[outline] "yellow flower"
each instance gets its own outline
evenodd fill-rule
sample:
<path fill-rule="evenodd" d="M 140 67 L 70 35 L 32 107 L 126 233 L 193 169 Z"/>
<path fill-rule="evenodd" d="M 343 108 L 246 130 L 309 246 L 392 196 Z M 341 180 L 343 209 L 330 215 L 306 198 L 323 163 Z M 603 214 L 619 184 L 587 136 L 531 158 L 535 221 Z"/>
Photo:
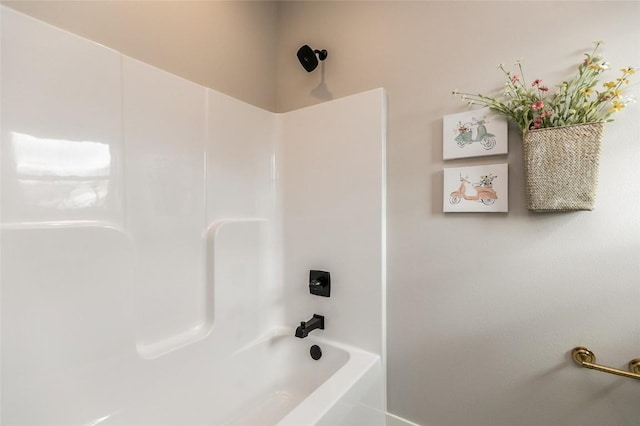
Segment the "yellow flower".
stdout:
<path fill-rule="evenodd" d="M 613 97 L 620 98 L 622 94 L 622 90 L 614 90 L 616 91 L 612 91 L 611 94 Z"/>
<path fill-rule="evenodd" d="M 612 81 L 608 81 L 610 82 L 606 82 L 602 85 L 608 89 L 612 89 L 616 87 L 617 85 L 618 84 Z"/>
<path fill-rule="evenodd" d="M 629 80 L 623 77 L 619 77 L 621 78 L 617 78 L 617 82 L 618 81 L 621 83 L 629 84 Z"/>
<path fill-rule="evenodd" d="M 635 74 L 636 71 L 637 70 L 631 67 L 627 67 L 622 69 L 621 68 L 622 73 L 627 75 L 631 75 Z"/>
<path fill-rule="evenodd" d="M 593 93 L 593 89 L 589 88 L 582 88 L 584 89 L 580 89 L 580 92 L 587 96 L 591 95 Z"/>
<path fill-rule="evenodd" d="M 613 101 L 612 104 L 613 105 L 610 111 L 612 112 L 616 112 L 622 110 L 625 106 L 625 104 L 621 102 L 617 101 Z"/>

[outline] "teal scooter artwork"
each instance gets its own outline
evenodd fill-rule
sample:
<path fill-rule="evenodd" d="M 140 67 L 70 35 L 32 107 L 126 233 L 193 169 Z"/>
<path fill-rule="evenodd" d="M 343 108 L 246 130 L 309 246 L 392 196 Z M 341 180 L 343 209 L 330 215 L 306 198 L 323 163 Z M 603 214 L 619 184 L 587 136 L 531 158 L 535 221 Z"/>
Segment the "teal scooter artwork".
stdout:
<path fill-rule="evenodd" d="M 472 122 L 461 123 L 459 120 L 455 131 L 459 134 L 454 138 L 460 148 L 463 148 L 467 145 L 478 141 L 485 150 L 491 150 L 496 144 L 495 135 L 488 132 L 486 126 L 487 120 L 485 119 L 477 120 L 476 118 L 472 118 Z M 473 127 L 476 127 L 476 134 L 475 139 L 473 136 Z"/>

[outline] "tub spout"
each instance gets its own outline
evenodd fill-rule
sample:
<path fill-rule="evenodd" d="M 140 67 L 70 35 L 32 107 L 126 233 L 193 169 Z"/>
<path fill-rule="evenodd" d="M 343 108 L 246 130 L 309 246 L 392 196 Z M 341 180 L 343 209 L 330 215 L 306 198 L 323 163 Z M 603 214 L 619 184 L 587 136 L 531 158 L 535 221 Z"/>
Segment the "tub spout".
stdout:
<path fill-rule="evenodd" d="M 295 336 L 299 338 L 304 338 L 308 336 L 309 332 L 315 329 L 324 329 L 324 316 L 316 314 L 314 314 L 312 319 L 308 321 L 302 321 L 295 331 Z"/>

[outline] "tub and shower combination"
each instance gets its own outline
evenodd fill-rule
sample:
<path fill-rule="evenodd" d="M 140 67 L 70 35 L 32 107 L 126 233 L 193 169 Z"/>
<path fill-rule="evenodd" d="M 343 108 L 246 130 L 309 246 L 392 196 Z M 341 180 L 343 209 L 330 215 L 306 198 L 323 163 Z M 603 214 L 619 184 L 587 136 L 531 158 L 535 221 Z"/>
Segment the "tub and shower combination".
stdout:
<path fill-rule="evenodd" d="M 3 425 L 256 425 L 383 425 L 385 421 L 384 308 L 385 94 L 379 89 L 280 115 L 265 111 L 178 77 L 2 6 L 2 217 L 1 253 L 2 295 L 1 421 Z M 310 269 L 331 271 L 331 298 L 310 295 L 308 281 Z M 295 327 L 315 314 L 324 315 L 326 328 L 295 338 Z"/>

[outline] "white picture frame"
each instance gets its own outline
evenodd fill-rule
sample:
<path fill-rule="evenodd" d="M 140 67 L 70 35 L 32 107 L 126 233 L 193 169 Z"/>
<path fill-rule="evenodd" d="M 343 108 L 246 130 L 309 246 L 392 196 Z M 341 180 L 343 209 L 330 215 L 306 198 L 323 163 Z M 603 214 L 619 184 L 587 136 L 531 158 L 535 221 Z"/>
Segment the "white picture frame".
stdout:
<path fill-rule="evenodd" d="M 443 183 L 443 209 L 444 213 L 459 212 L 475 212 L 504 213 L 508 212 L 508 163 L 476 166 L 445 168 Z"/>
<path fill-rule="evenodd" d="M 461 113 L 446 115 L 443 118 L 443 160 L 462 158 L 496 155 L 508 153 L 508 137 L 507 118 L 491 110 L 487 107 Z"/>

